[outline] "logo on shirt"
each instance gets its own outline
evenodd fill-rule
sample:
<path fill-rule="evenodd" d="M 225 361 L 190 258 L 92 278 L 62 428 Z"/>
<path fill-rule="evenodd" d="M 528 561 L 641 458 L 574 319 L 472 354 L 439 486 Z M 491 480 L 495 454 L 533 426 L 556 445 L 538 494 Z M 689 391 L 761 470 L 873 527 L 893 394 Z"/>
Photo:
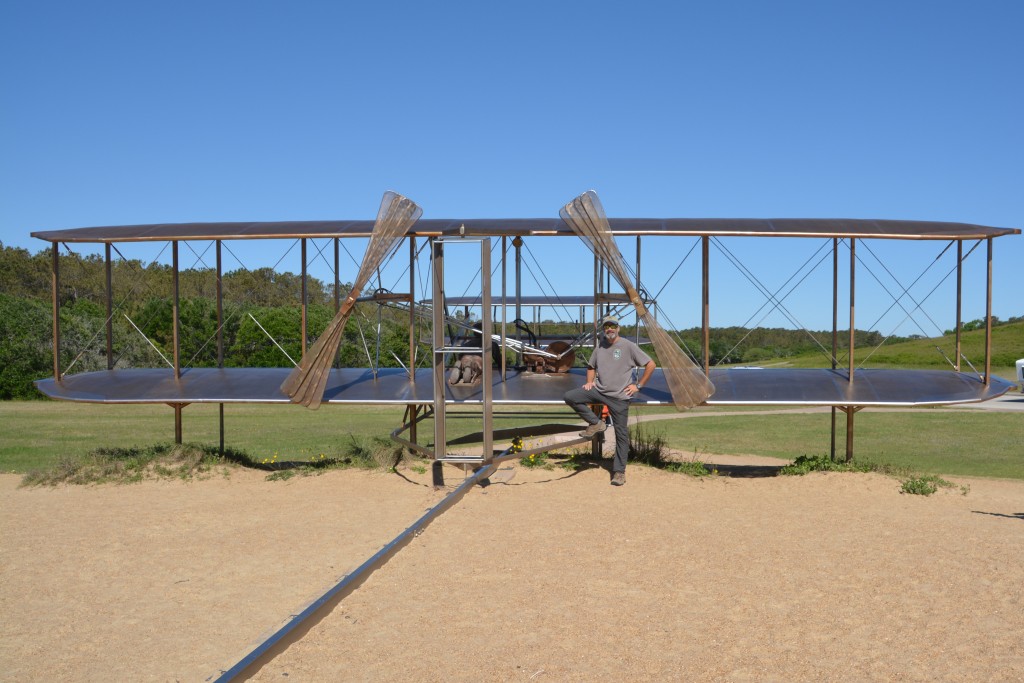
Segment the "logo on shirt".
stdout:
<path fill-rule="evenodd" d="M 613 352 L 613 356 L 616 360 L 620 359 L 622 354 L 621 349 L 615 349 Z"/>

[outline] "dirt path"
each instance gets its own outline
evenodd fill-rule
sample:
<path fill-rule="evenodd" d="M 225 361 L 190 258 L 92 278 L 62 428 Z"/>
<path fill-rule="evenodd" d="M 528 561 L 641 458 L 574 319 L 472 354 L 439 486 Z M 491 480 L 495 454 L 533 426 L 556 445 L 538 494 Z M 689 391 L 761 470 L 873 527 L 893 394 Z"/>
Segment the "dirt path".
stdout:
<path fill-rule="evenodd" d="M 353 593 L 305 637 L 262 670 L 256 680 L 582 681 L 655 680 L 1024 680 L 1024 482 L 971 480 L 968 496 L 947 490 L 929 498 L 900 495 L 898 481 L 873 474 L 696 479 L 640 467 L 631 467 L 627 487 L 609 487 L 607 470 L 528 470 L 519 466 L 511 482 L 474 490 Z M 229 480 L 18 490 L 16 476 L 0 475 L 0 680 L 203 680 L 234 664 L 271 630 L 404 529 L 441 496 L 427 487 L 427 474 L 390 475 L 345 471 L 281 482 L 264 482 L 262 475 L 236 472 Z"/>

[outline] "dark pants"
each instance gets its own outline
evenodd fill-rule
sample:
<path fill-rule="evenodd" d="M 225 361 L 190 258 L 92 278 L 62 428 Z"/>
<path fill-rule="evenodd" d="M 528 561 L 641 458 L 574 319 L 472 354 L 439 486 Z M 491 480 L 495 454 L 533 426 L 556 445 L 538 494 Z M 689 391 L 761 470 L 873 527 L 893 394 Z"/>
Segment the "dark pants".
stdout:
<path fill-rule="evenodd" d="M 590 409 L 590 404 L 600 403 L 608 407 L 615 433 L 615 440 L 616 446 L 613 464 L 613 472 L 624 472 L 627 464 L 629 448 L 628 413 L 630 402 L 610 397 L 601 393 L 595 388 L 588 390 L 577 388 L 565 393 L 564 400 L 581 418 L 589 424 L 597 424 L 601 419 Z"/>

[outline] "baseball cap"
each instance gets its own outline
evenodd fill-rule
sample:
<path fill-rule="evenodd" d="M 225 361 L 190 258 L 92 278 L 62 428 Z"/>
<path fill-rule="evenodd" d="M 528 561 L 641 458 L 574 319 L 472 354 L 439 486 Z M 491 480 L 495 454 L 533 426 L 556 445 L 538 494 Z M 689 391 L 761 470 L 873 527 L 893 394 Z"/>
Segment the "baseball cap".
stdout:
<path fill-rule="evenodd" d="M 606 316 L 602 321 L 602 327 L 611 325 L 612 326 L 619 327 L 619 322 L 617 318 L 613 316 Z"/>

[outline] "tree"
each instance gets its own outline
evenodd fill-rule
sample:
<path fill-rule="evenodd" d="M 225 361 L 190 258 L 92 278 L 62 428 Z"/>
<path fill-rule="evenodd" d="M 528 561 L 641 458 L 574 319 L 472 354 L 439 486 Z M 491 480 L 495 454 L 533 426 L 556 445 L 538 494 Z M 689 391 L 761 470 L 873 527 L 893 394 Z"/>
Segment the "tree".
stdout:
<path fill-rule="evenodd" d="M 41 301 L 0 294 L 0 399 L 27 398 L 37 398 L 41 396 L 31 383 L 35 380 L 52 373 L 52 356 L 51 313 L 48 305 Z"/>

